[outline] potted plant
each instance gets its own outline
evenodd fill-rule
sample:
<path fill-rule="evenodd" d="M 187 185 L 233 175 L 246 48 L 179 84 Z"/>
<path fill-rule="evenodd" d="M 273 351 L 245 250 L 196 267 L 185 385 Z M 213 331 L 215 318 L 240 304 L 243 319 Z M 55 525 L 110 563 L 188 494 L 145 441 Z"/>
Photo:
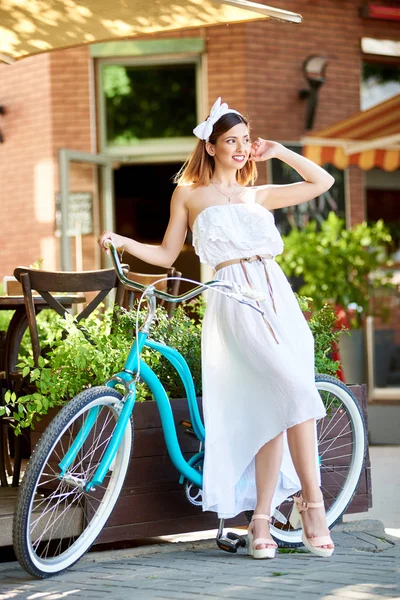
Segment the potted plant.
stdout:
<path fill-rule="evenodd" d="M 347 383 L 361 383 L 365 381 L 364 360 L 364 327 L 366 316 L 371 315 L 379 317 L 384 321 L 390 317 L 390 294 L 394 287 L 390 280 L 390 273 L 386 270 L 390 265 L 388 246 L 391 242 L 391 236 L 382 219 L 371 225 L 364 222 L 346 230 L 344 220 L 337 217 L 335 213 L 330 212 L 328 218 L 318 227 L 315 221 L 309 222 L 302 230 L 293 229 L 290 234 L 284 237 L 285 252 L 277 259 L 287 276 L 300 279 L 299 294 L 305 294 L 312 298 L 314 309 L 319 310 L 326 302 L 333 306 L 338 316 L 338 325 L 343 324 L 351 330 L 339 338 L 339 347 Z M 375 301 L 377 295 L 381 295 L 379 302 Z"/>

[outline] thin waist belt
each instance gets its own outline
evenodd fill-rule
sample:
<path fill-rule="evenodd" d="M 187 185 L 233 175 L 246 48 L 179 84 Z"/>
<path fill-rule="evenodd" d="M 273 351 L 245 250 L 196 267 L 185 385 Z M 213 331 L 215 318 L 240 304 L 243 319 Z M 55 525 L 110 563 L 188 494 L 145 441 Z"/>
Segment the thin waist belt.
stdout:
<path fill-rule="evenodd" d="M 266 264 L 268 260 L 274 260 L 274 256 L 270 254 L 263 255 L 256 255 L 249 257 L 228 260 L 220 263 L 215 267 L 215 272 L 225 267 L 230 266 L 236 264 L 240 264 L 242 268 L 247 282 L 249 287 L 253 287 L 248 275 L 247 271 L 245 267 L 245 263 L 259 261 L 263 264 L 269 292 L 272 302 L 273 308 L 276 315 L 277 313 L 273 293 L 273 289 L 271 283 Z M 275 340 L 278 345 L 279 343 L 277 337 L 271 325 L 264 315 L 264 320 Z M 257 302 L 258 307 L 260 302 Z"/>
<path fill-rule="evenodd" d="M 241 258 L 228 260 L 220 263 L 215 267 L 215 271 L 217 271 L 221 269 L 222 268 L 235 264 L 242 264 L 246 262 L 262 261 L 264 259 L 268 260 L 269 259 L 274 259 L 274 256 L 270 254 L 266 254 L 264 255 L 254 255 L 250 257 Z"/>

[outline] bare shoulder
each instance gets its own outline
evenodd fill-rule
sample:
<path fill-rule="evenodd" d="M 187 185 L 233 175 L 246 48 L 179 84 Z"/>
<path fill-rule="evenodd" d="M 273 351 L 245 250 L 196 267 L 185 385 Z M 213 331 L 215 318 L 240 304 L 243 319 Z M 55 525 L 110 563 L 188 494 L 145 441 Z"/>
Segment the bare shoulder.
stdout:
<path fill-rule="evenodd" d="M 188 209 L 189 189 L 188 191 L 189 186 L 177 186 L 174 191 L 172 195 L 171 202 L 171 211 L 180 211 L 185 210 L 187 213 Z"/>
<path fill-rule="evenodd" d="M 253 186 L 246 186 L 246 189 L 251 191 L 254 195 L 254 201 L 257 203 L 265 206 L 268 198 L 269 189 L 272 187 L 271 184 L 263 184 L 265 185 Z"/>
<path fill-rule="evenodd" d="M 177 186 L 174 191 L 172 198 L 175 201 L 179 203 L 183 203 L 187 205 L 187 203 L 192 202 L 194 198 L 198 197 L 199 191 L 204 188 L 188 185 L 183 185 L 181 186 Z"/>
<path fill-rule="evenodd" d="M 190 228 L 192 228 L 194 222 L 197 216 L 204 208 L 213 203 L 212 192 L 210 194 L 210 186 L 190 185 L 185 186 L 180 186 L 176 191 L 180 200 L 184 205 L 186 209 Z"/>
<path fill-rule="evenodd" d="M 209 188 L 202 186 L 186 185 L 184 186 L 177 186 L 174 193 L 173 197 L 177 198 L 178 202 L 183 202 L 188 210 L 205 195 L 205 190 Z"/>

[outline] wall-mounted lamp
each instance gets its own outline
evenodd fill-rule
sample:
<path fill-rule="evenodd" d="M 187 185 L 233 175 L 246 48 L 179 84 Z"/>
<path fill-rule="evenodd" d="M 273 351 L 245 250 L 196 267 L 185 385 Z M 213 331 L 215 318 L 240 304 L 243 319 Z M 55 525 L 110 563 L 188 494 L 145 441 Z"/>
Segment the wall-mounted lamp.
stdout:
<path fill-rule="evenodd" d="M 4 115 L 5 113 L 5 107 L 1 105 L 0 106 L 0 115 Z M 0 132 L 0 143 L 3 143 L 4 141 L 4 137 L 1 131 Z"/>
<path fill-rule="evenodd" d="M 324 56 L 315 55 L 311 55 L 303 61 L 303 74 L 309 85 L 309 89 L 301 89 L 298 96 L 302 99 L 308 99 L 308 105 L 306 119 L 306 129 L 312 129 L 317 105 L 318 93 L 320 87 L 325 83 L 326 79 L 325 75 L 328 64 L 328 58 Z"/>

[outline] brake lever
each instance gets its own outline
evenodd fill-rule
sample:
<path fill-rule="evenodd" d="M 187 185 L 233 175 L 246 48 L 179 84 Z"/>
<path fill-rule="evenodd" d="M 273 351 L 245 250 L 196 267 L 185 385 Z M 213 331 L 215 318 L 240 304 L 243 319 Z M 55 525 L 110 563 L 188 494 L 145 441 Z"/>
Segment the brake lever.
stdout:
<path fill-rule="evenodd" d="M 232 293 L 227 293 L 228 297 L 229 297 L 235 300 L 240 303 L 248 306 L 252 308 L 257 311 L 257 312 L 263 316 L 265 314 L 263 310 L 258 306 L 245 299 L 241 293 L 239 292 L 234 292 Z"/>

